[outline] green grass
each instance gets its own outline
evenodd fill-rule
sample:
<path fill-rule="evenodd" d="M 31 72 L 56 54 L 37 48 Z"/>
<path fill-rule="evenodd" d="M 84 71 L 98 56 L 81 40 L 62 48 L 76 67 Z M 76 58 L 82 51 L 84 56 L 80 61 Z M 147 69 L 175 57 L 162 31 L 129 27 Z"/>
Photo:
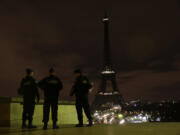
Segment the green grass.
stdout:
<path fill-rule="evenodd" d="M 0 128 L 0 135 L 180 135 L 180 123 L 146 123 L 142 124 L 135 124 L 115 125 L 98 125 L 91 127 L 76 128 L 71 125 L 62 125 L 60 129 L 55 130 L 51 129 L 51 126 L 47 131 L 43 131 L 40 126 L 38 129 L 34 130 L 28 130 L 14 129 L 4 128 Z"/>

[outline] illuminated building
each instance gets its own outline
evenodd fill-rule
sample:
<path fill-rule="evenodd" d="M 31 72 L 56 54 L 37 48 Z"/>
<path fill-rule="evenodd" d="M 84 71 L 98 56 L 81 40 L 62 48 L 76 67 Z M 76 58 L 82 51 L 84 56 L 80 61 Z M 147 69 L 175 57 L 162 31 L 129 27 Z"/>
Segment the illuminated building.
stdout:
<path fill-rule="evenodd" d="M 114 105 L 122 105 L 123 103 L 123 99 L 121 94 L 120 94 L 116 80 L 116 73 L 113 68 L 111 59 L 110 50 L 109 32 L 109 19 L 107 15 L 107 13 L 105 13 L 105 15 L 102 21 L 103 21 L 104 27 L 104 60 L 103 67 L 101 73 L 101 82 L 100 87 L 94 101 L 92 105 L 92 109 L 101 108 L 103 104 L 112 103 Z M 107 89 L 107 85 L 110 81 L 112 88 L 112 92 L 109 92 L 105 89 Z"/>

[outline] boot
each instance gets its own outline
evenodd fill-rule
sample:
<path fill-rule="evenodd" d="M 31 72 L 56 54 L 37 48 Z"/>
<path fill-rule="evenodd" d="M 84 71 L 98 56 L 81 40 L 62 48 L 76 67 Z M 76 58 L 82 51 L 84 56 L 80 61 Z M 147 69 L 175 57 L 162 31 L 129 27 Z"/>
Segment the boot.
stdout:
<path fill-rule="evenodd" d="M 44 123 L 43 130 L 47 130 L 47 123 Z"/>
<path fill-rule="evenodd" d="M 29 130 L 30 129 L 37 128 L 37 126 L 33 125 L 28 125 Z"/>
<path fill-rule="evenodd" d="M 80 123 L 75 126 L 76 127 L 83 127 L 83 125 L 84 124 Z"/>
<path fill-rule="evenodd" d="M 26 122 L 27 121 L 23 120 L 22 125 L 22 129 L 27 128 Z"/>
<path fill-rule="evenodd" d="M 56 122 L 53 122 L 53 129 L 58 129 L 60 127 L 58 126 L 57 126 Z"/>
<path fill-rule="evenodd" d="M 32 121 L 29 121 L 28 129 L 29 127 L 29 129 L 36 128 L 38 128 L 34 125 L 32 125 Z"/>
<path fill-rule="evenodd" d="M 93 125 L 92 120 L 90 120 L 87 126 L 88 127 L 94 126 Z"/>

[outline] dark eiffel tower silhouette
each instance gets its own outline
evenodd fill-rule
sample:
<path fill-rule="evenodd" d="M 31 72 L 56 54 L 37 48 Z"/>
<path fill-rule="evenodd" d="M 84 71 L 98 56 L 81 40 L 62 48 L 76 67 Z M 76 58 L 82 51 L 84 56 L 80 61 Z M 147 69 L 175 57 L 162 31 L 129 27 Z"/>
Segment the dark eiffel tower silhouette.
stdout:
<path fill-rule="evenodd" d="M 93 111 L 94 110 L 101 107 L 101 105 L 109 102 L 110 103 L 122 105 L 123 103 L 123 99 L 121 94 L 120 94 L 116 80 L 116 73 L 113 69 L 112 64 L 110 52 L 110 48 L 109 33 L 109 19 L 107 15 L 107 13 L 105 13 L 105 15 L 103 19 L 104 27 L 104 59 L 103 68 L 101 74 L 101 79 L 102 77 L 100 88 L 97 93 L 91 107 L 92 107 Z M 111 82 L 112 88 L 113 88 L 112 92 L 106 92 L 107 82 Z"/>

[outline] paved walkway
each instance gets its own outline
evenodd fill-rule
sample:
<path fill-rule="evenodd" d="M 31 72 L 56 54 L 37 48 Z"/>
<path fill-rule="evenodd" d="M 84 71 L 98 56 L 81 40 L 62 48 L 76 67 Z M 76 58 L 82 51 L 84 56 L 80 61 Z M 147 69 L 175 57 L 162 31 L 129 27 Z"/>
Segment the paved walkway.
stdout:
<path fill-rule="evenodd" d="M 180 135 L 180 123 L 146 123 L 144 124 L 135 124 L 115 125 L 97 125 L 92 127 L 88 127 L 76 128 L 72 125 L 62 125 L 60 129 L 52 130 L 54 129 L 49 128 L 49 129 L 45 131 L 41 129 L 43 127 L 40 127 L 37 129 L 30 130 L 26 129 L 24 130 L 16 128 L 0 128 L 0 135 Z"/>

